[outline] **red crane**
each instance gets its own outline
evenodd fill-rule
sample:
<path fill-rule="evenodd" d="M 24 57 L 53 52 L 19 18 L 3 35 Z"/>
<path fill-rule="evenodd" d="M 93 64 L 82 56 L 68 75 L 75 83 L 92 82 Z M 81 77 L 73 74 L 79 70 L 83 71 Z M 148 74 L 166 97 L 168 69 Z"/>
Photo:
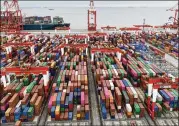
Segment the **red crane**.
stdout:
<path fill-rule="evenodd" d="M 175 82 L 173 82 L 167 77 L 155 77 L 157 78 L 152 78 L 147 81 L 148 91 L 148 95 L 146 99 L 145 100 L 146 104 L 147 102 L 147 110 L 150 116 L 154 121 L 155 118 L 154 113 L 154 109 L 156 104 L 156 100 L 159 88 L 160 89 L 178 89 L 178 81 L 176 78 Z"/>
<path fill-rule="evenodd" d="M 108 26 L 110 25 L 101 27 L 101 31 L 103 32 L 105 30 L 109 30 L 107 31 L 112 30 L 116 31 L 118 29 L 114 26 Z"/>
<path fill-rule="evenodd" d="M 11 60 L 12 56 L 12 46 L 19 47 L 30 47 L 31 51 L 32 52 L 30 53 L 34 55 L 35 51 L 34 53 L 34 48 L 35 44 L 33 42 L 29 42 L 17 43 L 13 43 L 12 42 L 4 44 L 1 46 L 6 48 L 7 55 L 8 53 L 8 58 L 10 58 Z"/>
<path fill-rule="evenodd" d="M 97 27 L 96 20 L 96 11 L 94 7 L 94 1 L 92 0 L 90 0 L 90 8 L 88 10 L 88 31 L 96 31 L 96 25 Z"/>
<path fill-rule="evenodd" d="M 178 9 L 179 3 L 176 3 L 174 6 L 166 10 L 167 11 L 174 11 L 175 12 L 174 17 L 170 16 L 172 17 L 169 17 L 169 19 L 173 19 L 172 18 L 174 19 L 173 25 L 177 25 L 178 23 Z"/>
<path fill-rule="evenodd" d="M 4 4 L 4 11 L 1 11 L 1 31 L 8 32 L 13 32 L 11 31 L 15 32 L 13 31 L 17 32 L 21 32 L 19 31 L 23 28 L 21 27 L 22 25 L 22 14 L 20 8 L 19 10 L 18 0 L 12 0 L 12 2 L 10 3 L 6 0 L 5 0 L 3 6 Z"/>
<path fill-rule="evenodd" d="M 92 48 L 91 51 L 91 62 L 95 61 L 94 60 L 94 53 L 98 52 L 105 53 L 116 53 L 118 60 L 121 61 L 121 55 L 125 54 L 124 53 L 121 49 L 117 48 Z"/>
<path fill-rule="evenodd" d="M 1 70 L 2 84 L 3 82 L 4 87 L 6 87 L 8 85 L 6 80 L 6 76 L 8 81 L 10 84 L 10 75 L 8 74 L 13 73 L 15 73 L 17 75 L 24 75 L 35 74 L 39 75 L 37 74 L 43 74 L 44 82 L 45 89 L 47 86 L 48 88 L 49 76 L 49 67 L 27 67 L 23 68 L 19 67 L 6 67 L 5 69 Z"/>

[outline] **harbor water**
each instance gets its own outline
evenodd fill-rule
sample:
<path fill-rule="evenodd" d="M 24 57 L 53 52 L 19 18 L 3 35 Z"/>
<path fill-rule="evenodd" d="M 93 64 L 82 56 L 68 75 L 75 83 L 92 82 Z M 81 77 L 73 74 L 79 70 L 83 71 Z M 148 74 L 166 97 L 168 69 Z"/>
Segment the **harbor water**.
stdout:
<path fill-rule="evenodd" d="M 121 27 L 125 27 L 132 26 L 135 24 L 143 24 L 143 20 L 145 17 L 145 22 L 146 24 L 155 25 L 160 25 L 165 24 L 170 16 L 174 16 L 174 13 L 170 11 L 166 11 L 167 7 L 146 7 L 148 8 L 142 7 L 96 7 L 97 13 L 97 29 L 99 29 L 103 26 L 108 26 L 106 25 L 115 26 L 118 28 Z M 58 16 L 63 17 L 65 22 L 70 23 L 71 23 L 71 29 L 86 29 L 87 27 L 87 11 L 89 7 L 50 7 L 54 9 L 55 10 L 50 10 L 47 8 L 42 8 L 38 7 L 30 8 L 24 7 L 23 9 L 22 7 L 22 12 L 26 14 L 26 16 L 46 16 L 48 15 L 53 17 L 54 16 Z"/>

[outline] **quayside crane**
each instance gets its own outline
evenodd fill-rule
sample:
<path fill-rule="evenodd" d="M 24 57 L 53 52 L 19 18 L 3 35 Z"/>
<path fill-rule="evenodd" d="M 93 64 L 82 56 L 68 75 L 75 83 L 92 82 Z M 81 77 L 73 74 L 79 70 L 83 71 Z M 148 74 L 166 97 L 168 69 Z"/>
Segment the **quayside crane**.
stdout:
<path fill-rule="evenodd" d="M 22 28 L 22 15 L 21 11 L 19 7 L 18 0 L 13 0 L 10 2 L 7 0 L 5 0 L 3 4 L 4 8 L 4 10 L 1 10 L 1 31 L 6 32 L 20 32 L 20 31 Z"/>
<path fill-rule="evenodd" d="M 12 2 L 5 0 L 3 6 L 4 6 L 4 10 L 2 11 L 1 9 L 1 21 L 0 19 L 1 27 L 1 32 L 4 32 L 8 34 L 28 35 L 30 33 L 24 33 L 20 31 L 24 28 L 22 28 L 22 15 L 21 11 L 19 7 L 18 0 L 12 0 Z M 30 65 L 24 66 L 17 66 L 6 67 L 3 69 L 1 69 L 1 73 L 0 74 L 3 85 L 5 87 L 12 82 L 10 80 L 10 75 L 11 73 L 15 73 L 15 75 L 20 75 L 39 74 L 43 74 L 43 75 L 45 90 L 48 89 L 49 77 L 49 67 L 36 67 Z M 27 47 L 27 46 L 31 48 L 31 55 L 34 55 L 34 43 L 32 42 L 9 42 L 7 43 L 2 45 L 6 50 L 10 57 L 11 59 L 12 47 L 13 46 L 20 46 Z M 7 82 L 8 79 L 8 84 Z M 6 79 L 7 77 L 7 81 Z"/>
<path fill-rule="evenodd" d="M 175 13 L 173 18 L 173 16 L 169 17 L 169 20 L 173 19 L 174 21 L 173 20 L 173 25 L 178 25 L 178 10 L 179 2 L 177 3 L 172 7 L 166 10 L 167 11 L 174 11 Z"/>
<path fill-rule="evenodd" d="M 165 23 L 164 25 L 158 26 L 154 26 L 154 28 L 161 28 L 165 30 L 168 29 L 178 29 L 179 20 L 178 19 L 178 8 L 179 4 L 178 6 L 179 3 L 176 3 L 174 6 L 166 10 L 167 11 L 174 11 L 175 12 L 174 16 L 170 16 L 169 19 L 170 20 L 172 20 L 173 18 L 172 24 L 169 22 Z"/>
<path fill-rule="evenodd" d="M 96 9 L 94 7 L 94 1 L 92 0 L 90 0 L 90 8 L 88 10 L 88 31 L 96 31 L 96 25 L 97 27 L 96 20 Z"/>

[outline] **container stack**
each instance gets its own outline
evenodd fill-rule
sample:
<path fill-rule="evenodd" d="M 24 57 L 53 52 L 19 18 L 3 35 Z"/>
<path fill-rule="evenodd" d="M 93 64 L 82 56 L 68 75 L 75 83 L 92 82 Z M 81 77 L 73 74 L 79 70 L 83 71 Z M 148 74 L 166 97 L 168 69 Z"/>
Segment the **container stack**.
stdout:
<path fill-rule="evenodd" d="M 125 67 L 126 67 L 129 74 L 129 76 L 128 76 L 132 84 L 136 87 L 142 86 L 140 84 L 142 80 L 141 81 L 141 76 L 145 76 L 146 75 L 151 78 L 156 76 L 159 75 L 163 75 L 164 72 L 159 69 L 154 65 L 153 64 L 149 64 L 141 58 L 139 57 L 135 58 L 130 56 L 131 55 L 127 55 L 125 59 L 125 57 L 122 58 L 122 62 Z"/>
<path fill-rule="evenodd" d="M 178 99 L 178 94 L 177 90 L 173 89 L 160 89 L 158 92 L 157 97 L 156 104 L 154 108 L 155 116 L 156 117 L 161 117 L 161 114 L 166 114 L 170 112 L 178 109 L 179 108 Z M 147 93 L 145 95 L 147 98 Z"/>
<path fill-rule="evenodd" d="M 138 95 L 135 89 L 131 83 L 126 77 L 127 77 L 127 73 L 124 69 L 122 65 L 122 62 L 119 61 L 115 55 L 111 53 L 105 54 L 95 53 L 93 65 L 93 70 L 95 74 L 96 78 L 97 89 L 99 97 L 101 107 L 101 111 L 103 119 L 117 119 L 122 117 L 126 115 L 129 119 L 133 116 L 137 117 L 135 118 L 143 117 L 144 107 L 142 103 L 139 105 L 138 99 Z"/>
<path fill-rule="evenodd" d="M 149 40 L 149 43 L 153 45 L 163 51 L 169 54 L 170 54 L 175 57 L 178 58 L 178 39 L 177 34 L 174 34 L 168 33 L 166 34 L 152 35 Z"/>
<path fill-rule="evenodd" d="M 52 92 L 48 104 L 48 112 L 50 116 L 52 121 L 57 120 L 55 121 L 70 120 L 75 120 L 73 119 L 82 120 L 89 120 L 89 110 L 88 87 L 87 66 L 87 59 L 86 50 L 81 48 L 77 49 L 78 48 L 69 49 L 71 48 L 66 48 L 65 51 L 65 55 L 61 56 L 61 58 L 59 66 L 60 71 L 57 80 L 57 82 L 53 84 L 52 88 Z"/>
<path fill-rule="evenodd" d="M 156 103 L 154 109 L 155 117 L 163 117 L 160 115 L 164 114 L 167 114 L 172 111 L 178 110 L 179 106 L 178 101 L 178 93 L 176 89 L 172 89 L 162 88 L 163 89 L 159 89 L 157 94 Z M 147 103 L 148 93 L 145 93 L 145 98 L 146 98 L 145 102 Z M 151 97 L 151 104 L 152 102 L 152 98 L 154 97 Z"/>
<path fill-rule="evenodd" d="M 161 105 L 162 107 L 164 112 L 176 110 L 179 108 L 178 99 L 178 94 L 177 90 L 173 89 L 162 89 L 161 91 L 160 89 L 157 97 L 157 103 Z"/>
<path fill-rule="evenodd" d="M 1 100 L 0 105 L 1 105 L 2 119 L 2 123 L 6 123 L 13 122 L 20 120 L 22 122 L 24 122 L 33 121 L 35 117 L 39 117 L 40 115 L 40 113 L 43 107 L 44 97 L 45 92 L 44 89 L 43 79 L 40 74 L 39 76 L 29 76 L 28 78 L 24 78 L 22 82 L 19 82 L 21 83 L 15 81 L 8 85 L 4 90 L 4 96 Z"/>

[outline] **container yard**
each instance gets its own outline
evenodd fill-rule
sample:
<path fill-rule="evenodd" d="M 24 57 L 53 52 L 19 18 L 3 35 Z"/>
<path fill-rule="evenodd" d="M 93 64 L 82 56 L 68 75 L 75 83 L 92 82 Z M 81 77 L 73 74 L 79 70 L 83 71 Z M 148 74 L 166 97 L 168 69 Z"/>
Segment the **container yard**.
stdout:
<path fill-rule="evenodd" d="M 178 116 L 177 110 L 179 106 L 178 103 L 178 94 L 177 90 L 178 86 L 177 68 L 171 65 L 164 56 L 165 52 L 153 48 L 149 44 L 145 44 L 143 39 L 139 40 L 135 39 L 129 43 L 123 42 L 122 38 L 123 34 L 118 34 L 114 35 L 105 33 L 98 33 L 82 35 L 67 35 L 63 37 L 59 35 L 50 36 L 43 34 L 36 35 L 25 33 L 22 35 L 11 34 L 3 37 L 2 46 L 3 52 L 1 55 L 2 58 L 1 75 L 3 87 L 3 94 L 1 100 L 1 121 L 2 125 L 13 125 L 17 124 L 28 125 L 76 125 L 89 125 L 93 124 L 104 125 L 154 125 L 166 124 L 176 125 Z M 120 40 L 116 43 L 111 39 L 116 37 Z M 24 43 L 15 43 L 16 41 Z M 21 44 L 21 48 L 17 46 Z M 149 101 L 153 98 L 152 102 Z"/>
<path fill-rule="evenodd" d="M 94 1 L 91 0 L 88 12 L 88 30 L 84 33 L 74 32 L 76 33 L 57 33 L 56 30 L 70 30 L 70 27 L 56 27 L 54 33 L 40 32 L 35 33 L 29 32 L 24 32 L 21 26 L 22 20 L 18 10 L 13 13 L 7 9 L 4 13 L 3 21 L 9 21 L 1 26 L 1 59 L 0 110 L 1 126 L 13 126 L 32 125 L 36 126 L 47 125 L 90 125 L 105 126 L 110 125 L 117 126 L 121 125 L 140 126 L 154 125 L 158 126 L 163 125 L 169 125 L 178 126 L 178 110 L 179 106 L 178 97 L 178 88 L 179 84 L 178 71 L 178 34 L 171 32 L 156 32 L 150 29 L 152 25 L 135 25 L 131 27 L 118 28 L 114 26 L 102 26 L 100 31 L 97 30 L 96 11 L 94 7 Z M 26 17 L 26 24 L 40 25 L 37 20 L 43 21 L 45 26 L 51 23 L 51 16 L 40 17 L 36 16 Z M 53 18 L 53 23 L 57 25 L 60 20 L 63 24 L 63 18 L 58 16 Z M 176 21 L 169 27 L 175 29 Z M 13 0 L 14 4 L 18 6 L 18 2 Z"/>

